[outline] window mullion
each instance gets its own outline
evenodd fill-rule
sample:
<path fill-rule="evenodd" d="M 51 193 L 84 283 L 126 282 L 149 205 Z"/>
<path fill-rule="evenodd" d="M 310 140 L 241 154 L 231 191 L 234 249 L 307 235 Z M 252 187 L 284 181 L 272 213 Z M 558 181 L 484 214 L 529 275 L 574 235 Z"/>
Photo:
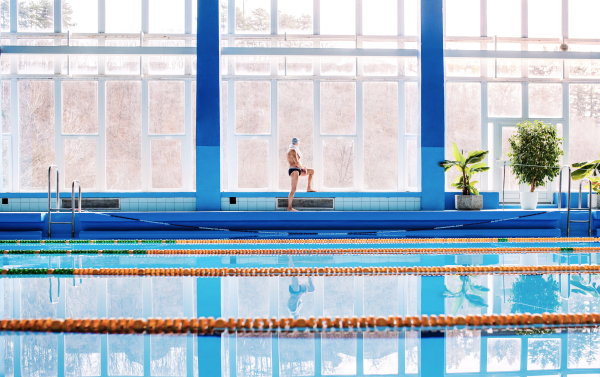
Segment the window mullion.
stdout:
<path fill-rule="evenodd" d="M 141 132 L 142 136 L 142 162 L 141 166 L 142 170 L 142 191 L 150 191 L 152 186 L 151 181 L 151 142 L 149 136 L 149 106 L 148 89 L 149 85 L 147 79 L 142 79 L 141 83 L 142 93 L 142 128 Z"/>
<path fill-rule="evenodd" d="M 59 183 L 61 188 L 67 187 L 65 164 L 64 149 L 64 140 L 65 138 L 62 134 L 62 93 L 61 86 L 62 83 L 60 79 L 54 79 L 54 106 L 55 112 L 54 116 L 55 154 L 55 163 L 61 173 L 60 176 L 62 182 Z"/>
<path fill-rule="evenodd" d="M 192 143 L 192 127 L 196 125 L 192 118 L 192 103 L 191 99 L 192 95 L 192 83 L 189 79 L 184 82 L 185 103 L 184 107 L 185 111 L 184 120 L 184 128 L 185 126 L 183 141 L 183 151 L 182 156 L 183 160 L 182 167 L 183 170 L 182 175 L 183 179 L 182 188 L 185 191 L 193 191 L 193 177 L 196 171 L 192 171 L 193 164 L 192 161 L 192 150 L 195 146 Z"/>
<path fill-rule="evenodd" d="M 278 115 L 278 80 L 271 80 L 271 130 L 269 138 L 268 136 L 269 144 L 268 150 L 269 162 L 268 187 L 275 192 L 278 188 L 278 164 L 279 160 L 278 155 Z"/>
<path fill-rule="evenodd" d="M 355 181 L 353 186 L 356 191 L 364 191 L 364 154 L 363 147 L 364 143 L 363 114 L 363 80 L 357 80 L 356 85 L 356 139 L 354 159 L 354 173 Z"/>
<path fill-rule="evenodd" d="M 100 79 L 98 82 L 98 120 L 97 167 L 97 185 L 99 191 L 107 191 L 106 184 L 106 84 L 104 79 Z"/>
<path fill-rule="evenodd" d="M 314 137 L 313 146 L 313 165 L 318 172 L 314 175 L 313 180 L 316 190 L 322 190 L 322 184 L 323 168 L 322 157 L 323 139 L 321 135 L 321 131 L 320 122 L 321 118 L 320 97 L 320 87 L 321 81 L 317 80 L 314 80 L 313 85 L 313 104 L 314 108 L 313 123 L 313 133 Z"/>
<path fill-rule="evenodd" d="M 227 127 L 228 137 L 228 160 L 229 188 L 238 191 L 238 169 L 237 146 L 237 138 L 235 134 L 235 80 L 227 80 L 228 90 L 228 123 Z"/>
<path fill-rule="evenodd" d="M 398 147 L 398 182 L 397 191 L 406 191 L 407 183 L 407 172 L 408 170 L 405 158 L 406 141 L 405 143 L 406 135 L 406 93 L 405 89 L 406 83 L 403 81 L 398 81 L 398 100 L 397 104 L 398 108 L 398 135 L 399 135 L 397 147 Z"/>
<path fill-rule="evenodd" d="M 18 93 L 18 79 L 10 79 L 11 87 L 11 129 L 11 155 L 12 175 L 12 190 L 16 192 L 20 191 L 19 170 L 19 152 L 20 148 L 19 141 L 19 125 L 18 118 L 19 120 Z M 12 61 L 11 63 L 11 69 L 13 68 Z M 14 67 L 16 71 L 16 63 Z"/>

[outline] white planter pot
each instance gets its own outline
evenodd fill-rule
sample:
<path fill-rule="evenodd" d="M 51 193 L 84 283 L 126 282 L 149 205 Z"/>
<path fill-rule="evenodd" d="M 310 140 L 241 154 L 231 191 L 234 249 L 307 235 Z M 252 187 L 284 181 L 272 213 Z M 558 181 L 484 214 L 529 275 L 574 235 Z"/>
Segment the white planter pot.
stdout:
<path fill-rule="evenodd" d="M 538 196 L 538 192 L 520 192 L 520 200 L 521 208 L 524 210 L 534 210 L 537 208 Z"/>
<path fill-rule="evenodd" d="M 455 195 L 455 208 L 458 210 L 481 210 L 483 207 L 483 195 Z"/>

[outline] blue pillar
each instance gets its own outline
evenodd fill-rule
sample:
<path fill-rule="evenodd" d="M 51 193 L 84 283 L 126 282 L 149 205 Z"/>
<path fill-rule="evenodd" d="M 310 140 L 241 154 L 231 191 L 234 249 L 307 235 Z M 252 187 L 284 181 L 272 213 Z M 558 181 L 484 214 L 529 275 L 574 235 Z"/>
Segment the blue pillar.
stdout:
<path fill-rule="evenodd" d="M 444 210 L 445 184 L 444 170 L 436 165 L 444 159 L 445 131 L 444 90 L 443 24 L 443 0 L 421 0 L 420 23 L 420 46 L 419 50 L 421 95 L 421 128 L 422 210 Z"/>
<path fill-rule="evenodd" d="M 210 317 L 219 318 L 221 315 L 221 278 L 196 278 L 197 312 L 197 317 Z M 221 336 L 198 336 L 198 369 L 203 376 L 221 376 Z"/>
<path fill-rule="evenodd" d="M 219 23 L 219 0 L 204 0 L 198 1 L 197 34 L 202 37 L 197 38 L 197 76 L 196 129 L 196 209 L 204 211 L 220 211 L 220 91 L 219 58 L 220 52 Z"/>
<path fill-rule="evenodd" d="M 421 334 L 421 376 L 443 376 L 445 373 L 445 332 L 434 331 L 434 332 L 423 331 Z M 444 296 L 442 296 L 445 286 L 445 278 L 442 276 L 431 277 L 421 278 L 421 290 L 420 294 L 421 310 L 421 315 L 436 315 L 445 314 Z"/>

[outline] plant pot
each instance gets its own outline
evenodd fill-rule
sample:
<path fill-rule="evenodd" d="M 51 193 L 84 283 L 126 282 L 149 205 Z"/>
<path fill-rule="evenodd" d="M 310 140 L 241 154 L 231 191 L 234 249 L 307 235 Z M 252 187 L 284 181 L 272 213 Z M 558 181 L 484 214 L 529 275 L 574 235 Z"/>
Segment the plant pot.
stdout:
<path fill-rule="evenodd" d="M 537 208 L 538 196 L 538 192 L 521 192 L 520 195 L 520 200 L 521 208 L 524 210 L 534 210 Z"/>
<path fill-rule="evenodd" d="M 455 208 L 458 210 L 481 210 L 483 207 L 483 195 L 455 195 Z"/>

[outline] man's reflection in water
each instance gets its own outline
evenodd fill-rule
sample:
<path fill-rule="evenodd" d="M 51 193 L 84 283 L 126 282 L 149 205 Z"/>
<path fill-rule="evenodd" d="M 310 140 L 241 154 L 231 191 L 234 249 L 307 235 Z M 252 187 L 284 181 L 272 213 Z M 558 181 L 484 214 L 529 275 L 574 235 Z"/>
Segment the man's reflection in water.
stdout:
<path fill-rule="evenodd" d="M 298 318 L 298 316 L 303 304 L 302 299 L 304 296 L 315 291 L 315 288 L 313 284 L 312 277 L 308 276 L 308 283 L 300 284 L 297 276 L 292 277 L 292 282 L 289 287 L 290 298 L 288 300 L 287 306 L 290 313 L 294 318 Z M 294 267 L 293 261 L 291 256 L 289 256 L 289 262 L 288 260 L 289 267 Z"/>

